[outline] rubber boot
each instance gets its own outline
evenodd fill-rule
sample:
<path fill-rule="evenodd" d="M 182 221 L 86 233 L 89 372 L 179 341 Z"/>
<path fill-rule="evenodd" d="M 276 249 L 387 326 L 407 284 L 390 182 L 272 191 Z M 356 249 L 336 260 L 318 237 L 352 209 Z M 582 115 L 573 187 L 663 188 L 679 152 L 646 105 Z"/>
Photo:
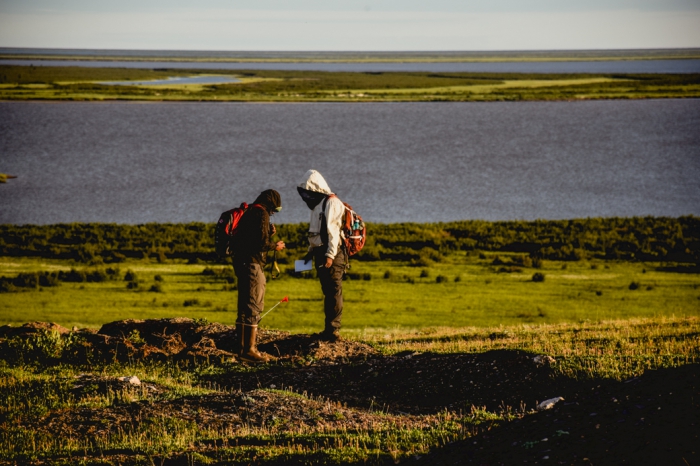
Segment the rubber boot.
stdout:
<path fill-rule="evenodd" d="M 234 344 L 234 354 L 239 357 L 241 356 L 244 346 L 244 337 L 243 333 L 244 325 L 240 322 L 236 321 L 236 338 Z"/>
<path fill-rule="evenodd" d="M 313 339 L 332 343 L 343 339 L 339 335 L 339 330 L 331 328 L 332 329 L 326 329 L 322 332 L 317 333 L 312 335 Z"/>
<path fill-rule="evenodd" d="M 240 356 L 241 361 L 255 364 L 266 363 L 271 360 L 271 356 L 265 353 L 262 353 L 257 350 L 256 343 L 258 326 L 256 325 L 242 324 L 243 328 L 243 347 Z"/>

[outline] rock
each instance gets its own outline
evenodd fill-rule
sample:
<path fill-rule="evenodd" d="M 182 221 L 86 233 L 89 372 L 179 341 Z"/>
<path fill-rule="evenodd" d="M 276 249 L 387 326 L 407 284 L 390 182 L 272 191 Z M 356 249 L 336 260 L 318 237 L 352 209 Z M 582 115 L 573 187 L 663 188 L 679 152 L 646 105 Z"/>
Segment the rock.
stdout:
<path fill-rule="evenodd" d="M 142 384 L 141 383 L 140 379 L 136 376 L 124 376 L 122 377 L 118 377 L 117 380 L 128 383 L 128 384 L 136 386 L 140 386 Z"/>
<path fill-rule="evenodd" d="M 556 360 L 550 356 L 546 355 L 538 355 L 533 358 L 533 361 L 537 366 L 552 365 L 556 363 Z"/>
<path fill-rule="evenodd" d="M 557 397 L 549 399 L 548 399 L 544 401 L 537 405 L 536 410 L 541 411 L 551 409 L 554 405 L 560 401 L 562 401 L 565 399 L 562 397 Z"/>

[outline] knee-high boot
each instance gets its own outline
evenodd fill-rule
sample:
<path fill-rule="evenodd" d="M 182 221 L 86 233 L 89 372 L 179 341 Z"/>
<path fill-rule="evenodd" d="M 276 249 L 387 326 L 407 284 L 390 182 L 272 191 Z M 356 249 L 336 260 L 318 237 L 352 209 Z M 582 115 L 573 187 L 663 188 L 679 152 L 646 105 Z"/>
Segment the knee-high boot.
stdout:
<path fill-rule="evenodd" d="M 258 352 L 256 343 L 258 326 L 257 325 L 241 324 L 243 328 L 243 344 L 240 356 L 241 361 L 257 364 L 269 362 L 271 360 L 271 356 L 265 353 Z"/>

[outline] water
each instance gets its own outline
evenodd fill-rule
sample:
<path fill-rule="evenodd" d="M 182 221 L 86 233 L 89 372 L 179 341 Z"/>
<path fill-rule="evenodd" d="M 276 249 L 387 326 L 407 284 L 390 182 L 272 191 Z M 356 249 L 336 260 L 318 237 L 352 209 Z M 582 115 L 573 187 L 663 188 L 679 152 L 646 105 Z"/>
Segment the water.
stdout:
<path fill-rule="evenodd" d="M 0 59 L 0 65 L 69 66 L 92 67 L 193 69 L 218 70 L 280 70 L 350 72 L 482 72 L 497 73 L 588 73 L 597 74 L 620 73 L 700 73 L 700 60 L 695 59 L 679 60 L 576 61 L 528 62 L 452 63 L 351 63 L 303 63 L 269 62 L 262 63 L 248 62 L 180 62 L 158 61 L 100 61 L 54 60 Z"/>
<path fill-rule="evenodd" d="M 468 219 L 564 219 L 597 216 L 661 216 L 700 215 L 700 102 L 691 99 L 665 100 L 485 103 L 264 104 L 247 103 L 74 103 L 0 102 L 0 172 L 19 176 L 0 186 L 0 223 L 112 222 L 121 223 L 215 221 L 221 212 L 243 201 L 251 202 L 262 189 L 275 188 L 282 194 L 283 211 L 272 219 L 278 223 L 308 221 L 308 210 L 294 189 L 309 168 L 319 169 L 339 196 L 358 210 L 366 220 L 376 222 L 429 222 Z"/>
<path fill-rule="evenodd" d="M 158 80 L 130 81 L 115 81 L 101 82 L 98 84 L 113 85 L 118 85 L 133 86 L 137 85 L 146 86 L 151 86 L 155 85 L 160 86 L 194 84 L 211 84 L 230 83 L 241 82 L 238 79 L 227 76 L 195 76 L 191 77 L 170 77 L 166 79 Z"/>

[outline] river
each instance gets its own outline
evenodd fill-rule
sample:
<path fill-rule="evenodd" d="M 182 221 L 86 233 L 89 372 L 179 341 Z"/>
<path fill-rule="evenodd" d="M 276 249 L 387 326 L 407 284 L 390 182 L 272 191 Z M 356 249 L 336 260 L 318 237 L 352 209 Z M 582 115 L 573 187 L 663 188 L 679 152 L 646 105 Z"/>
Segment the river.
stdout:
<path fill-rule="evenodd" d="M 0 223 L 114 222 L 121 223 L 215 221 L 221 212 L 243 201 L 251 202 L 262 189 L 275 188 L 282 194 L 283 210 L 273 219 L 279 223 L 306 221 L 309 213 L 294 189 L 310 167 L 325 175 L 332 189 L 370 222 L 432 222 L 471 219 L 501 220 L 564 219 L 600 216 L 661 216 L 700 215 L 700 101 L 691 99 L 561 102 L 375 103 L 349 104 L 321 103 L 271 104 L 241 103 L 92 103 L 0 102 L 0 172 L 19 176 L 0 185 Z"/>

